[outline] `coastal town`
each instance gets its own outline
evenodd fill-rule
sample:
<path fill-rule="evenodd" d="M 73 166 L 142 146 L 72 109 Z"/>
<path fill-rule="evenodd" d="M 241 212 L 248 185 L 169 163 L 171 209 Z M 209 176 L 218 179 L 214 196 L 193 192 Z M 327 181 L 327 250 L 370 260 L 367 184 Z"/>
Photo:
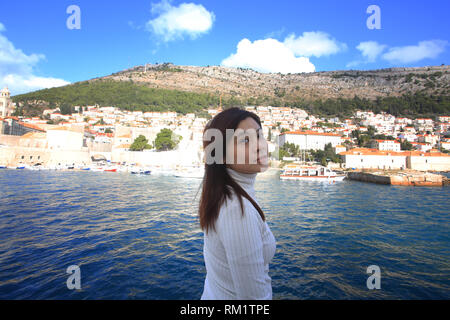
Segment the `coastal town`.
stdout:
<path fill-rule="evenodd" d="M 6 168 L 95 169 L 101 163 L 105 171 L 115 171 L 116 167 L 150 168 L 155 171 L 180 171 L 201 166 L 203 153 L 202 148 L 203 130 L 208 120 L 221 111 L 221 107 L 208 109 L 204 116 L 192 113 L 127 111 L 111 106 L 75 106 L 75 113 L 63 114 L 59 108 L 47 109 L 38 117 L 14 116 L 16 105 L 12 101 L 9 90 L 5 86 L 0 93 L 0 167 Z M 370 111 L 358 111 L 351 117 L 343 119 L 318 117 L 299 108 L 266 106 L 244 106 L 246 110 L 256 113 L 260 117 L 265 138 L 268 140 L 272 167 L 279 167 L 287 163 L 303 160 L 301 152 L 278 157 L 280 149 L 293 144 L 300 150 L 325 150 L 329 146 L 341 161 L 334 162 L 327 158 L 326 165 L 331 168 L 361 170 L 368 169 L 438 171 L 450 171 L 450 116 L 438 116 L 434 119 L 397 117 L 387 113 L 376 114 Z M 137 138 L 143 136 L 151 146 L 162 129 L 169 129 L 181 140 L 173 150 L 159 151 L 154 147 L 132 152 L 129 148 Z"/>

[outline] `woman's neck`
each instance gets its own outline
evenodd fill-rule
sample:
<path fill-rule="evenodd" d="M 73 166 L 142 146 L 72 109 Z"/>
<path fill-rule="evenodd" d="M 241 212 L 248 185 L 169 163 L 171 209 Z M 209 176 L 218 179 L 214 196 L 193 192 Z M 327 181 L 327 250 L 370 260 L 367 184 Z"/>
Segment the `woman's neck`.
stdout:
<path fill-rule="evenodd" d="M 230 176 L 243 188 L 247 190 L 253 190 L 254 186 L 254 184 L 257 173 L 245 173 L 239 172 L 228 167 L 226 167 L 226 169 Z"/>

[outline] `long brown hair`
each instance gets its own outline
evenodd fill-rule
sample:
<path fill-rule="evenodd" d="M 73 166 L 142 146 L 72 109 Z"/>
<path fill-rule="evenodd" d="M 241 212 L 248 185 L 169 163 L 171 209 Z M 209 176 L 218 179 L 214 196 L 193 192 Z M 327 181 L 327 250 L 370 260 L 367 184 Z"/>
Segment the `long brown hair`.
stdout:
<path fill-rule="evenodd" d="M 205 173 L 202 185 L 202 192 L 199 207 L 199 216 L 201 229 L 207 232 L 211 228 L 215 231 L 215 222 L 217 219 L 222 205 L 227 198 L 231 198 L 231 192 L 230 187 L 234 190 L 239 200 L 243 215 L 244 213 L 242 197 L 247 198 L 253 205 L 259 213 L 264 222 L 266 220 L 263 212 L 257 203 L 248 194 L 229 174 L 226 169 L 226 164 L 222 163 L 220 164 L 215 162 L 211 164 L 205 163 Z M 254 113 L 235 107 L 222 111 L 209 121 L 204 130 L 203 134 L 209 129 L 218 129 L 222 133 L 222 137 L 226 137 L 226 129 L 231 129 L 236 130 L 240 122 L 249 117 L 254 119 L 261 128 L 261 123 L 259 117 Z M 203 140 L 203 147 L 205 148 L 214 141 Z M 223 142 L 223 155 L 226 156 L 226 147 L 227 143 Z"/>

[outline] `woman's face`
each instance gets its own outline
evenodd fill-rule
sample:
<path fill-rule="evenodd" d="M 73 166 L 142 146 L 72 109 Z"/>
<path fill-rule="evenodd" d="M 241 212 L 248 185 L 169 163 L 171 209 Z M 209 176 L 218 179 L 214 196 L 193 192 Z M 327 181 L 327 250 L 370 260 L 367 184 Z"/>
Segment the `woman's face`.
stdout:
<path fill-rule="evenodd" d="M 244 173 L 256 173 L 265 171 L 268 167 L 268 146 L 263 134 L 262 130 L 258 123 L 253 118 L 249 117 L 240 122 L 234 133 L 234 139 L 230 139 L 227 143 L 227 149 L 226 162 L 227 166 L 236 171 Z"/>

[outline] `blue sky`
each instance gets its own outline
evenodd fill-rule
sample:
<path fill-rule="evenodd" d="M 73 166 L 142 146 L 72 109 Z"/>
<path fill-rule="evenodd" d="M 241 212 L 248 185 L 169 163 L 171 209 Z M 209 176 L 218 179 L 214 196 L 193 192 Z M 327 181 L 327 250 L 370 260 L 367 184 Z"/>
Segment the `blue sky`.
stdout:
<path fill-rule="evenodd" d="M 280 72 L 285 73 L 356 69 L 362 70 L 404 66 L 420 66 L 449 64 L 450 48 L 448 36 L 450 24 L 447 14 L 450 8 L 449 0 L 412 1 L 396 0 L 383 1 L 375 0 L 258 1 L 213 0 L 160 1 L 52 0 L 28 1 L 18 0 L 3 3 L 0 13 L 0 86 L 8 85 L 13 94 L 94 78 L 145 63 L 170 62 L 180 65 L 247 67 L 264 72 Z M 71 15 L 65 11 L 71 4 L 80 7 L 80 29 L 68 29 L 66 22 Z M 366 22 L 372 13 L 365 12 L 370 5 L 376 5 L 380 10 L 381 29 L 369 29 Z"/>

